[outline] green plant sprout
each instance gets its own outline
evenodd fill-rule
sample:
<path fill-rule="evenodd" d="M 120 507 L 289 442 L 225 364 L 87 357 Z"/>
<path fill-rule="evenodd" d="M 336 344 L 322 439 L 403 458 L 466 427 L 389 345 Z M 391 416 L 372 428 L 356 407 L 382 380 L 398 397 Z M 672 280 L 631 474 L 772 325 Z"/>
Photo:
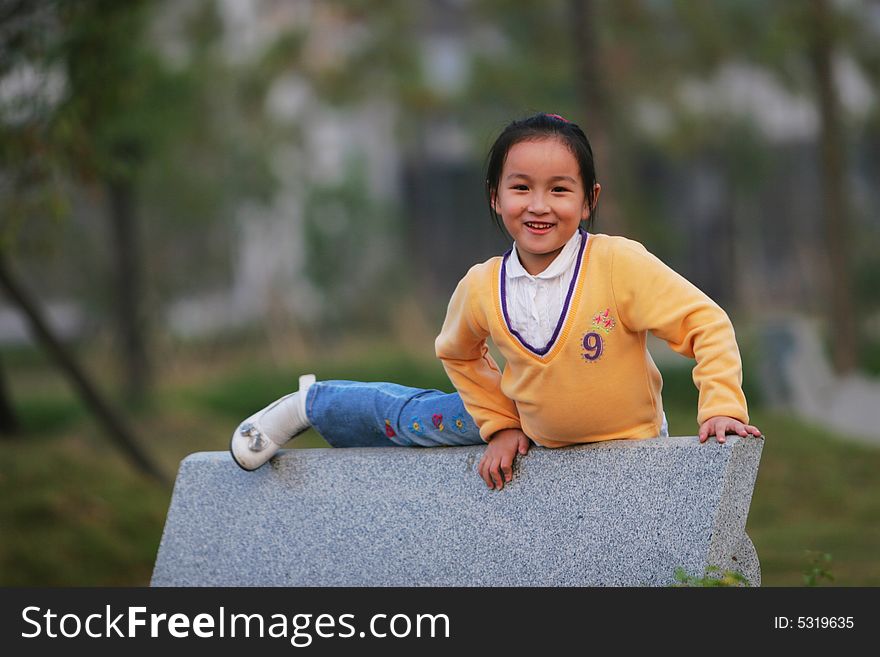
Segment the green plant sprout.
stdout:
<path fill-rule="evenodd" d="M 811 558 L 810 563 L 804 572 L 804 582 L 805 586 L 814 587 L 820 585 L 824 579 L 829 583 L 835 581 L 830 569 L 832 558 L 831 554 L 817 551 L 806 550 L 806 555 Z"/>
<path fill-rule="evenodd" d="M 748 586 L 749 583 L 746 577 L 740 572 L 727 570 L 722 572 L 718 566 L 710 565 L 706 567 L 704 575 L 701 577 L 691 576 L 681 567 L 676 568 L 675 573 L 676 587 L 725 587 Z"/>

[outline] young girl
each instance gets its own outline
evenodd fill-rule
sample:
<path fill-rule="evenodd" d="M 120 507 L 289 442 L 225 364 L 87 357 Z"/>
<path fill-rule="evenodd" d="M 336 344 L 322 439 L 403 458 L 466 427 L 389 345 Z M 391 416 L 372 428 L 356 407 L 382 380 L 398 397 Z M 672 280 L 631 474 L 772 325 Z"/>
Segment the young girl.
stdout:
<path fill-rule="evenodd" d="M 501 489 L 511 478 L 515 455 L 526 454 L 532 442 L 547 448 L 614 439 L 642 439 L 668 434 L 661 398 L 662 378 L 645 346 L 648 330 L 667 341 L 673 350 L 697 360 L 692 376 L 699 391 L 699 440 L 704 443 L 712 434 L 723 444 L 726 434 L 761 435 L 750 423 L 741 384 L 741 363 L 733 328 L 725 312 L 708 297 L 633 240 L 587 232 L 579 226 L 593 217 L 601 189 L 596 177 L 591 147 L 581 128 L 558 115 L 542 113 L 507 125 L 490 150 L 485 184 L 491 211 L 515 241 L 507 254 L 472 267 L 454 291 L 435 349 L 457 393 L 417 389 L 390 383 L 316 382 L 313 374 L 300 377 L 300 389 L 252 415 L 236 429 L 231 442 L 232 457 L 244 470 L 255 470 L 267 461 L 290 439 L 312 426 L 334 447 L 471 445 L 489 443 L 477 470 L 489 488 Z M 485 339 L 490 337 L 507 361 L 503 372 L 489 354 Z"/>

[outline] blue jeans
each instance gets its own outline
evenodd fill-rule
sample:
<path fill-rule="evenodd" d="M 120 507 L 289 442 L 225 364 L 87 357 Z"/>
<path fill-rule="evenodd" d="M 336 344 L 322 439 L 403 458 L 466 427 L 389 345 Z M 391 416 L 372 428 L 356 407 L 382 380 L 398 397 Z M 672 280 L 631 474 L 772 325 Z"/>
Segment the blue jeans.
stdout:
<path fill-rule="evenodd" d="M 311 424 L 332 447 L 352 447 L 484 445 L 477 426 L 465 408 L 458 393 L 446 393 L 382 382 L 370 383 L 350 381 L 324 381 L 314 383 L 309 389 L 306 399 L 306 414 Z M 664 414 L 660 436 L 668 436 L 668 425 Z"/>
<path fill-rule="evenodd" d="M 368 383 L 349 381 L 320 381 L 309 387 L 306 399 L 306 414 L 312 425 L 332 447 L 422 446 L 427 447 L 449 445 L 484 445 L 477 426 L 465 408 L 458 394 L 408 387 L 392 383 Z"/>

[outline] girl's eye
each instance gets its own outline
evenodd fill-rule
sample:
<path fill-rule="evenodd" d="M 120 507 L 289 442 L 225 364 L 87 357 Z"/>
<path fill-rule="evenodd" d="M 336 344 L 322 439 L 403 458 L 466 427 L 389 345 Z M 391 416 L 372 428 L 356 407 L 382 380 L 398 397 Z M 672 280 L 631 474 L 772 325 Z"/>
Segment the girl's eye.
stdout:
<path fill-rule="evenodd" d="M 554 187 L 551 191 L 558 193 L 568 192 L 569 190 L 568 188 L 562 187 Z"/>
<path fill-rule="evenodd" d="M 528 189 L 527 185 L 523 184 L 516 184 L 512 186 L 512 189 L 520 191 L 525 191 Z"/>

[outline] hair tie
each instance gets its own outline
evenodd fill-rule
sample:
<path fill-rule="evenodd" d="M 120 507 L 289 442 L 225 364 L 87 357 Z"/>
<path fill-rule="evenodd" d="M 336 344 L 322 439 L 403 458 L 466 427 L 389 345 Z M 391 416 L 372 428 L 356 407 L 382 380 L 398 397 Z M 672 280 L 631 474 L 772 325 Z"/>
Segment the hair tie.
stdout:
<path fill-rule="evenodd" d="M 552 114 L 547 114 L 548 117 L 554 118 L 559 120 L 565 123 L 569 123 L 571 121 L 569 121 L 562 116 L 558 114 L 556 114 L 550 113 Z"/>

